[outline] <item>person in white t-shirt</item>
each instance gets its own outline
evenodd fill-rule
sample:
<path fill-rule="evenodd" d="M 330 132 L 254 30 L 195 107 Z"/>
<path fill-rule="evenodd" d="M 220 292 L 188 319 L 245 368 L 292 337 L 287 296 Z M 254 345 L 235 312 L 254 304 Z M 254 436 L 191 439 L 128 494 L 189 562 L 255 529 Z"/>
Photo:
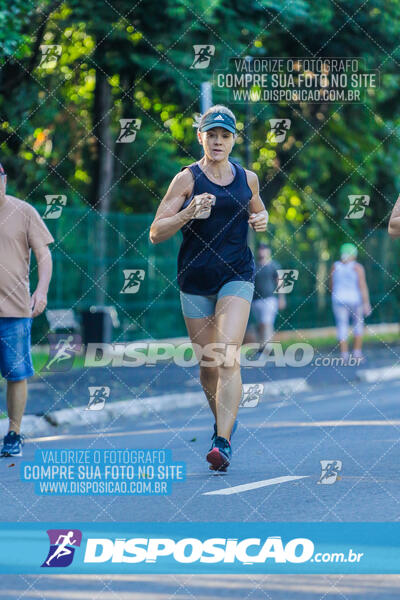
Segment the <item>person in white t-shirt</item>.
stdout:
<path fill-rule="evenodd" d="M 352 321 L 354 336 L 353 357 L 362 359 L 362 340 L 364 321 L 364 316 L 371 315 L 371 308 L 364 267 L 356 261 L 357 249 L 355 245 L 347 242 L 341 246 L 340 251 L 341 260 L 334 263 L 331 270 L 332 306 L 336 322 L 337 334 L 340 346 L 341 356 L 346 361 L 349 357 L 348 339 L 349 331 L 349 321 Z"/>

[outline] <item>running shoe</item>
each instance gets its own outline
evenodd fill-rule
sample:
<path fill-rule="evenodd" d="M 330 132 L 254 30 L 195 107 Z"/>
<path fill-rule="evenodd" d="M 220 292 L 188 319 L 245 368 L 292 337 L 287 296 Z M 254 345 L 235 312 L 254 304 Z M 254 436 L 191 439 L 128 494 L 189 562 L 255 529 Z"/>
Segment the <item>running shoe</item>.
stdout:
<path fill-rule="evenodd" d="M 214 446 L 214 441 L 217 436 L 217 425 L 218 424 L 214 423 L 214 432 L 211 439 L 212 443 L 210 450 L 211 451 Z M 238 426 L 238 422 L 236 418 L 231 432 L 231 434 L 230 439 L 236 431 Z"/>
<path fill-rule="evenodd" d="M 216 436 L 213 445 L 212 449 L 208 453 L 206 458 L 210 465 L 210 469 L 217 471 L 225 471 L 230 464 L 232 453 L 231 445 L 228 440 L 220 436 Z"/>
<path fill-rule="evenodd" d="M 0 455 L 2 457 L 15 457 L 22 456 L 22 447 L 24 444 L 24 440 L 22 435 L 20 435 L 13 431 L 10 431 L 3 439 L 3 446 Z"/>
<path fill-rule="evenodd" d="M 358 351 L 354 351 L 352 355 L 351 354 L 352 361 L 352 365 L 354 366 L 358 366 L 361 364 L 366 362 L 366 358 L 362 353 Z"/>

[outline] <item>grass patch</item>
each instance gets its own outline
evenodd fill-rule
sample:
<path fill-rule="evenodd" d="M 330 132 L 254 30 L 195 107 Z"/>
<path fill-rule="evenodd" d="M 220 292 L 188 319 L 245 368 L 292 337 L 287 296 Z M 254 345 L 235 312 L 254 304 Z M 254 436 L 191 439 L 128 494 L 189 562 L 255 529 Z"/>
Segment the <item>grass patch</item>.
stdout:
<path fill-rule="evenodd" d="M 339 344 L 337 338 L 334 336 L 326 336 L 328 337 L 314 338 L 308 338 L 306 337 L 299 339 L 295 337 L 288 339 L 282 341 L 282 348 L 285 349 L 290 345 L 297 342 L 307 343 L 313 346 L 314 349 L 326 349 L 333 348 L 337 346 L 337 350 L 339 350 Z M 385 334 L 366 334 L 363 338 L 363 346 L 383 346 L 393 344 L 400 344 L 400 336 L 396 333 L 387 333 Z M 351 348 L 354 339 L 353 336 L 349 336 L 349 344 Z"/>
<path fill-rule="evenodd" d="M 35 372 L 39 372 L 44 366 L 48 360 L 48 353 L 39 351 L 32 353 L 32 359 L 33 365 Z M 72 368 L 83 368 L 85 359 L 85 356 L 79 355 L 74 357 L 73 365 Z M 46 371 L 40 373 L 43 375 L 46 375 Z"/>

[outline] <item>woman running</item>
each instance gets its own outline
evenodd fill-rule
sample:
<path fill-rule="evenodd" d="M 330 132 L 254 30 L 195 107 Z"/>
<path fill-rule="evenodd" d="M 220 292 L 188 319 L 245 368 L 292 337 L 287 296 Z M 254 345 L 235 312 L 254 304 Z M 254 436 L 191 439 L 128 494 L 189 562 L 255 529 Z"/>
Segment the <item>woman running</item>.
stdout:
<path fill-rule="evenodd" d="M 205 153 L 200 160 L 182 168 L 172 181 L 158 209 L 150 230 L 150 240 L 154 243 L 162 242 L 181 230 L 183 238 L 178 257 L 178 280 L 182 310 L 188 332 L 200 364 L 200 381 L 215 419 L 212 447 L 206 456 L 212 470 L 226 470 L 230 463 L 232 453 L 230 439 L 242 394 L 240 364 L 237 359 L 214 366 L 208 366 L 205 353 L 202 361 L 203 349 L 209 344 L 222 343 L 240 348 L 247 325 L 254 288 L 255 265 L 252 253 L 247 244 L 248 224 L 258 233 L 267 230 L 268 214 L 259 195 L 258 176 L 228 159 L 236 139 L 236 119 L 231 110 L 220 104 L 207 110 L 199 120 L 197 138 Z"/>
<path fill-rule="evenodd" d="M 362 347 L 363 317 L 371 315 L 371 310 L 368 287 L 366 282 L 365 271 L 362 265 L 356 262 L 357 252 L 356 246 L 350 243 L 346 243 L 341 246 L 340 251 L 341 260 L 334 263 L 331 270 L 332 305 L 337 327 L 337 333 L 342 357 L 346 362 L 349 357 L 348 343 L 349 325 L 349 318 L 353 322 L 354 342 L 353 357 L 362 359 Z"/>

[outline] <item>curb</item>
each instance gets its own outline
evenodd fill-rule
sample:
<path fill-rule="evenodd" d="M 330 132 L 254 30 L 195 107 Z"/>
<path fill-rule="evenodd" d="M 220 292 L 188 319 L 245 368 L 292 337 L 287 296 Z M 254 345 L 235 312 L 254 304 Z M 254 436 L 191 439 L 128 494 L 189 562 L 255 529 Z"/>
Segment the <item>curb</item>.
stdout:
<path fill-rule="evenodd" d="M 56 434 L 58 428 L 70 426 L 74 427 L 97 426 L 106 426 L 121 417 L 127 418 L 150 417 L 152 413 L 167 412 L 181 409 L 206 405 L 206 399 L 203 391 L 199 392 L 191 392 L 175 393 L 136 399 L 128 399 L 106 404 L 102 410 L 88 410 L 86 405 L 53 411 L 43 416 L 29 415 L 24 416 L 22 422 L 23 432 L 27 437 Z M 264 401 L 291 393 L 319 391 L 319 387 L 314 387 L 309 384 L 306 378 L 289 378 L 281 380 L 242 384 L 246 387 L 263 385 L 263 392 L 260 401 Z M 400 366 L 395 365 L 379 368 L 358 370 L 355 375 L 359 381 L 370 383 L 388 380 L 400 379 Z M 0 437 L 4 436 L 8 430 L 8 419 L 1 419 L 0 424 Z M 249 407 L 257 406 L 258 403 L 249 405 Z M 243 405 L 240 409 L 247 409 Z"/>
<path fill-rule="evenodd" d="M 54 433 L 54 429 L 43 417 L 32 415 L 27 415 L 23 417 L 22 424 L 22 432 L 26 437 L 30 437 L 40 435 L 49 435 Z M 8 431 L 8 420 L 9 419 L 5 418 L 0 421 L 0 436 L 3 437 Z"/>
<path fill-rule="evenodd" d="M 168 411 L 202 405 L 206 400 L 203 392 L 172 394 L 140 399 L 139 403 L 126 400 L 111 403 L 105 406 L 103 410 L 87 410 L 86 405 L 72 408 L 57 410 L 42 416 L 30 415 L 23 416 L 22 425 L 23 434 L 28 437 L 58 433 L 56 429 L 68 426 L 95 426 L 108 425 L 121 416 L 125 417 L 148 417 L 154 412 Z M 0 436 L 4 436 L 8 430 L 8 419 L 1 419 L 0 424 Z"/>

